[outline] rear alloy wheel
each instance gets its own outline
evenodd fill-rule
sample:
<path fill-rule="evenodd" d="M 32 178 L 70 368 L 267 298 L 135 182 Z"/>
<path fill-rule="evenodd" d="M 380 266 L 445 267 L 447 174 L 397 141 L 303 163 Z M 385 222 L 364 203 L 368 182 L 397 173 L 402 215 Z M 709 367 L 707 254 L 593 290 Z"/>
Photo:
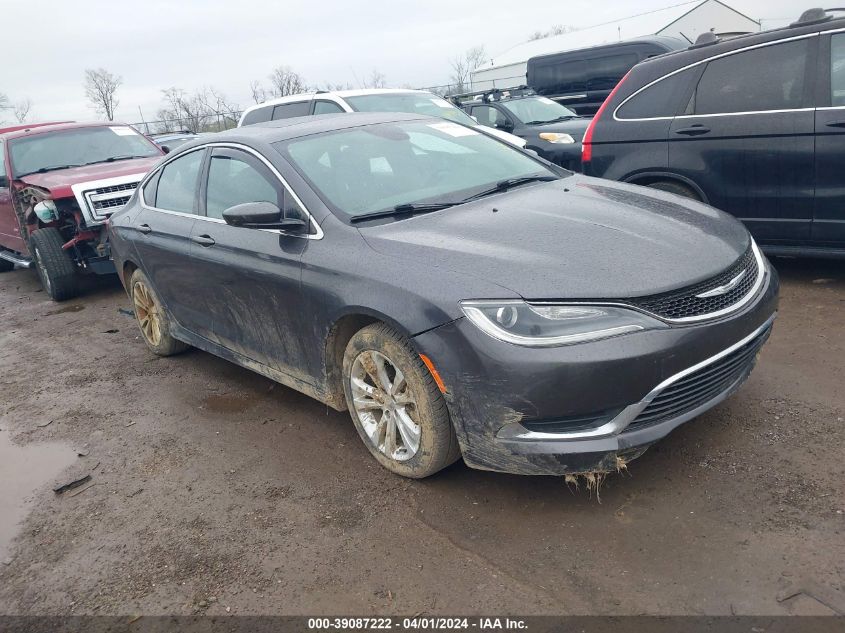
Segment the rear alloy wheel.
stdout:
<path fill-rule="evenodd" d="M 665 180 L 667 181 L 658 181 L 650 183 L 646 186 L 656 189 L 675 194 L 692 200 L 701 201 L 700 196 L 691 188 L 678 182 Z"/>
<path fill-rule="evenodd" d="M 370 452 L 385 468 L 404 477 L 421 478 L 434 474 L 460 458 L 460 450 L 444 399 L 428 370 L 407 339 L 385 324 L 373 324 L 356 333 L 349 342 L 343 360 L 344 387 L 349 410 L 359 434 Z"/>
<path fill-rule="evenodd" d="M 79 293 L 79 278 L 75 264 L 68 252 L 62 248 L 64 240 L 57 229 L 51 227 L 39 229 L 33 232 L 30 239 L 30 248 L 39 278 L 44 289 L 53 300 L 59 302 L 76 297 Z"/>
<path fill-rule="evenodd" d="M 154 290 L 146 277 L 140 270 L 135 270 L 130 279 L 130 294 L 133 302 L 135 316 L 144 339 L 151 351 L 160 356 L 169 356 L 183 351 L 188 348 L 188 345 L 172 337 L 170 333 L 170 323 L 169 318 Z"/>

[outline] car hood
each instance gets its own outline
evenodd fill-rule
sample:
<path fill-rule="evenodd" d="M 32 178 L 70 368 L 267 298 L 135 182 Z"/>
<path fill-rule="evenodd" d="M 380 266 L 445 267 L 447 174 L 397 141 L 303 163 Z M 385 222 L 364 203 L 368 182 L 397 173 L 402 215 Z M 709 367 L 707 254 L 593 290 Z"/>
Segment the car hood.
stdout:
<path fill-rule="evenodd" d="M 541 133 L 547 132 L 566 133 L 571 135 L 577 142 L 581 141 L 591 120 L 590 118 L 577 118 L 568 120 L 545 124 L 526 126 L 531 132 L 537 135 Z"/>
<path fill-rule="evenodd" d="M 454 208 L 376 226 L 360 227 L 362 236 L 374 250 L 400 259 L 419 261 L 417 268 L 430 276 L 440 267 L 500 285 L 527 299 L 616 299 L 649 295 L 683 287 L 713 277 L 733 264 L 749 248 L 750 235 L 738 221 L 712 207 L 654 190 L 575 175 L 555 182 L 529 185 Z M 462 297 L 482 299 L 498 297 Z"/>
<path fill-rule="evenodd" d="M 20 177 L 17 181 L 46 189 L 50 191 L 54 199 L 73 196 L 72 185 L 111 178 L 136 174 L 145 174 L 160 160 L 161 155 L 148 158 L 117 161 L 113 163 L 101 163 L 85 166 L 41 173 L 35 173 Z"/>

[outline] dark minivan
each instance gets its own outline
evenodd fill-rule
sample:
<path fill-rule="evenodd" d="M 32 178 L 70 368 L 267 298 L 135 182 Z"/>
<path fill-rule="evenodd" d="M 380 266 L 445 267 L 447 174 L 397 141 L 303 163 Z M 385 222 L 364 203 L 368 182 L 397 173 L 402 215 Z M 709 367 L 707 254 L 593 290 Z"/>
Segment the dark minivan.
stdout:
<path fill-rule="evenodd" d="M 539 94 L 554 100 L 574 110 L 581 115 L 593 115 L 621 79 L 635 65 L 645 59 L 683 48 L 687 44 L 676 38 L 664 36 L 649 36 L 612 44 L 533 57 L 527 62 L 527 85 Z"/>
<path fill-rule="evenodd" d="M 845 19 L 835 19 L 820 9 L 808 11 L 789 27 L 723 41 L 708 34 L 690 49 L 643 62 L 633 69 L 604 104 L 585 135 L 583 151 L 584 171 L 590 175 L 655 187 L 706 202 L 739 217 L 768 253 L 845 256 L 845 178 L 842 167 L 845 156 Z"/>

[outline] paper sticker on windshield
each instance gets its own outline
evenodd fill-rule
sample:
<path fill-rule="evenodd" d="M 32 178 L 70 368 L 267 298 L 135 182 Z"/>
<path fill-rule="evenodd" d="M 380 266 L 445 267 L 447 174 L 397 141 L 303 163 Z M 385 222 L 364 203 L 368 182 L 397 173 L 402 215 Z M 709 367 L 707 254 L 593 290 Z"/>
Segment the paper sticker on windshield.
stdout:
<path fill-rule="evenodd" d="M 538 97 L 538 101 L 548 104 L 553 104 L 556 103 L 552 100 L 548 98 L 544 97 Z"/>
<path fill-rule="evenodd" d="M 470 136 L 480 134 L 476 131 L 458 124 L 446 122 L 441 123 L 435 123 L 427 125 L 430 127 L 454 137 Z"/>
<path fill-rule="evenodd" d="M 116 134 L 121 136 L 136 135 L 137 133 L 132 129 L 128 127 L 110 127 L 111 130 Z"/>
<path fill-rule="evenodd" d="M 429 100 L 435 105 L 442 108 L 450 108 L 454 107 L 447 101 L 438 97 L 434 97 Z"/>

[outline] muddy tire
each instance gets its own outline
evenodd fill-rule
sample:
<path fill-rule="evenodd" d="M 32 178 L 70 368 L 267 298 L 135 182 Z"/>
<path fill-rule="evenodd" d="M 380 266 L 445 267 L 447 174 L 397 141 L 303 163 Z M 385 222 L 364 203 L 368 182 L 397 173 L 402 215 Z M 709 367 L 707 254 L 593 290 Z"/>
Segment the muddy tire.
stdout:
<path fill-rule="evenodd" d="M 79 280 L 76 265 L 68 252 L 62 249 L 64 240 L 58 230 L 54 228 L 41 228 L 32 233 L 30 240 L 30 249 L 40 281 L 44 289 L 53 300 L 59 302 L 75 297 L 80 293 Z"/>
<path fill-rule="evenodd" d="M 14 269 L 14 264 L 11 262 L 0 258 L 0 273 L 8 272 Z"/>
<path fill-rule="evenodd" d="M 343 382 L 347 404 L 354 424 L 364 444 L 380 464 L 395 474 L 411 478 L 423 478 L 431 475 L 460 459 L 460 450 L 445 401 L 431 374 L 407 339 L 385 324 L 378 323 L 365 327 L 354 335 L 346 347 L 343 359 Z"/>
<path fill-rule="evenodd" d="M 657 181 L 648 184 L 647 186 L 653 188 L 675 194 L 693 200 L 701 201 L 700 196 L 690 187 L 674 181 Z"/>
<path fill-rule="evenodd" d="M 142 337 L 150 350 L 160 356 L 169 356 L 185 351 L 189 346 L 185 343 L 172 337 L 169 317 L 152 285 L 142 271 L 138 268 L 131 276 L 128 284 L 130 297 L 132 299 L 135 316 L 141 331 Z"/>

